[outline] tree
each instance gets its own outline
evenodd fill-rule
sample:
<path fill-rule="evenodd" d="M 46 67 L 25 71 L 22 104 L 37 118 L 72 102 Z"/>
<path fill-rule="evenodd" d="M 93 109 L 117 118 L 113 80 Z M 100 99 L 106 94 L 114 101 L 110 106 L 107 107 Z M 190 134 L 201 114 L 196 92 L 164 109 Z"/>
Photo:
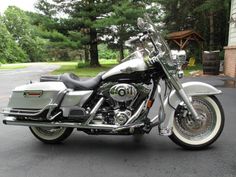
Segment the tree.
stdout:
<path fill-rule="evenodd" d="M 170 32 L 182 30 L 191 28 L 197 31 L 204 37 L 205 41 L 205 49 L 222 49 L 226 45 L 228 29 L 229 13 L 229 4 L 230 0 L 167 0 L 169 1 L 163 0 L 157 0 L 161 4 L 165 14 L 164 23 L 165 21 L 165 28 Z"/>
<path fill-rule="evenodd" d="M 144 13 L 148 13 L 152 18 L 153 22 L 157 22 L 157 17 L 160 18 L 159 16 L 160 10 L 156 0 L 138 0 L 134 1 L 120 0 L 122 1 L 117 1 L 113 6 L 113 12 L 111 16 L 106 19 L 106 21 L 111 22 L 112 26 L 110 28 L 114 30 L 111 33 L 113 34 L 111 39 L 113 39 L 109 41 L 109 46 L 112 48 L 119 49 L 120 55 L 120 60 L 124 58 L 124 42 L 130 38 L 131 36 L 135 36 L 139 33 L 141 32 L 137 27 L 137 20 L 139 17 L 143 17 Z"/>
<path fill-rule="evenodd" d="M 124 0 L 118 1 L 112 6 L 112 13 L 100 19 L 97 27 L 99 30 L 100 26 L 98 25 L 102 25 L 101 28 L 103 29 L 105 25 L 106 27 L 105 32 L 106 30 L 105 37 L 106 35 L 105 41 L 108 42 L 108 46 L 112 49 L 120 50 L 119 51 L 120 55 L 120 59 L 121 61 L 124 57 L 124 42 L 129 39 L 130 36 L 132 36 L 136 35 L 139 31 L 136 26 L 137 20 L 137 18 L 145 12 L 145 5 L 142 4 L 138 1 L 134 2 Z"/>
<path fill-rule="evenodd" d="M 57 12 L 54 5 L 46 1 L 40 0 L 39 0 L 37 4 L 35 6 L 36 8 L 41 10 L 46 17 L 52 18 Z"/>
<path fill-rule="evenodd" d="M 203 12 L 209 19 L 209 36 L 210 36 L 209 40 L 209 44 L 210 50 L 213 50 L 214 48 L 220 46 L 216 44 L 219 44 L 224 45 L 225 41 L 223 42 L 221 41 L 226 39 L 225 38 L 221 39 L 217 39 L 216 34 L 219 34 L 219 32 L 225 34 L 227 34 L 226 30 L 220 31 L 222 30 L 218 31 L 216 29 L 217 25 L 219 30 L 220 29 L 228 29 L 227 19 L 230 17 L 228 17 L 229 13 L 228 10 L 229 8 L 229 6 L 230 0 L 207 0 L 205 1 L 197 7 L 195 9 L 196 12 Z M 227 13 L 224 13 L 228 11 L 228 15 Z M 218 24 L 219 24 L 221 25 L 218 26 Z"/>
<path fill-rule="evenodd" d="M 82 35 L 84 34 L 80 32 L 73 30 L 75 31 L 69 31 L 69 39 L 73 42 L 80 45 L 77 45 L 84 50 L 84 57 L 86 58 L 84 58 L 86 63 L 88 63 L 90 59 L 89 58 L 89 48 L 88 44 L 89 38 L 87 35 Z"/>
<path fill-rule="evenodd" d="M 113 0 L 83 0 L 79 1 L 53 0 L 54 4 L 50 6 L 59 10 L 64 13 L 68 15 L 68 19 L 62 19 L 61 27 L 67 30 L 67 32 L 72 31 L 74 34 L 77 33 L 79 34 L 77 35 L 88 36 L 83 38 L 81 42 L 86 52 L 87 47 L 85 46 L 89 46 L 90 54 L 90 66 L 99 66 L 98 55 L 98 44 L 104 40 L 104 36 L 110 38 L 106 38 L 105 42 L 109 42 L 109 47 L 113 49 L 119 49 L 120 53 L 120 58 L 124 57 L 123 49 L 124 47 L 124 41 L 128 39 L 132 35 L 138 34 L 135 27 L 137 18 L 141 16 L 145 11 L 145 6 L 147 2 L 154 2 L 149 0 L 141 1 L 142 0 L 135 1 L 131 1 L 123 0 L 119 1 Z M 46 4 L 47 0 L 39 0 L 39 3 Z M 39 4 L 37 7 L 44 12 L 45 8 L 40 8 Z M 50 5 L 45 5 L 48 7 Z M 47 12 L 43 13 L 46 14 Z"/>
<path fill-rule="evenodd" d="M 25 52 L 20 48 L 16 42 L 13 37 L 9 32 L 6 27 L 1 16 L 0 17 L 0 54 L 0 63 L 5 63 L 22 62 L 26 62 L 27 60 L 27 56 Z"/>
<path fill-rule="evenodd" d="M 133 1 L 121 0 L 120 1 L 114 0 L 82 0 L 78 1 L 68 0 L 51 0 L 49 4 L 49 0 L 39 0 L 36 7 L 43 13 L 47 15 L 49 9 L 54 12 L 56 8 L 60 14 L 63 13 L 67 15 L 67 19 L 60 18 L 60 30 L 58 27 L 58 31 L 63 33 L 64 35 L 69 36 L 72 30 L 74 37 L 76 33 L 76 39 L 81 39 L 80 42 L 86 52 L 89 47 L 90 53 L 90 66 L 99 66 L 98 55 L 98 43 L 103 42 L 108 43 L 109 47 L 120 51 L 120 58 L 124 58 L 124 42 L 131 36 L 137 34 L 138 30 L 136 26 L 136 21 L 138 17 L 142 16 L 144 12 L 148 9 L 151 13 L 156 12 L 160 9 L 158 7 L 155 11 L 149 7 L 157 7 L 156 4 L 156 0 L 137 0 Z M 53 16 L 56 17 L 55 13 Z M 82 38 L 80 37 L 85 36 Z"/>
<path fill-rule="evenodd" d="M 62 19 L 60 20 L 56 18 L 50 17 L 46 15 L 34 13 L 30 13 L 31 19 L 31 23 L 37 26 L 36 31 L 36 35 L 41 37 L 42 38 L 47 40 L 47 49 L 48 57 L 52 59 L 68 60 L 71 59 L 70 53 L 76 54 L 77 52 L 80 56 L 81 59 L 82 57 L 81 50 L 77 50 L 81 48 L 84 42 L 85 39 L 87 41 L 81 33 L 72 31 L 67 31 L 66 28 L 67 25 L 65 24 L 66 19 Z M 78 56 L 73 55 L 73 57 L 77 57 Z"/>
<path fill-rule="evenodd" d="M 85 45 L 89 45 L 90 55 L 90 65 L 95 67 L 100 65 L 98 59 L 98 49 L 99 35 L 96 27 L 98 24 L 99 18 L 111 12 L 111 10 L 112 4 L 116 1 L 108 0 L 85 0 L 77 1 L 69 0 L 71 1 L 65 0 L 53 0 L 51 1 L 55 4 L 53 8 L 58 10 L 59 11 L 68 15 L 68 19 L 67 20 L 63 20 L 65 24 L 66 25 L 62 25 L 62 27 L 66 27 L 67 32 L 71 31 L 79 33 L 88 36 L 88 40 Z M 39 0 L 37 4 L 41 4 L 49 1 L 46 0 Z M 40 5 L 36 5 L 37 8 L 45 13 L 45 9 L 41 8 L 40 9 Z"/>
<path fill-rule="evenodd" d="M 44 59 L 42 54 L 44 53 L 43 50 L 44 50 L 43 46 L 46 41 L 40 38 L 35 35 L 35 31 L 36 31 L 34 26 L 30 24 L 30 19 L 25 12 L 18 8 L 14 6 L 10 6 L 4 13 L 3 19 L 3 23 L 5 24 L 8 31 L 9 31 L 13 38 L 25 52 L 28 56 L 29 57 L 29 61 L 33 62 L 37 61 L 41 61 Z"/>

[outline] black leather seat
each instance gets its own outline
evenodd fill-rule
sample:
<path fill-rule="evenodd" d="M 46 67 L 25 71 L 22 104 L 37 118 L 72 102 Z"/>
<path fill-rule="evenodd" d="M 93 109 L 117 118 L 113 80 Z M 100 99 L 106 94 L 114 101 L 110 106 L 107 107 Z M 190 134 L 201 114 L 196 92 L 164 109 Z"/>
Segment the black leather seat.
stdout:
<path fill-rule="evenodd" d="M 69 88 L 76 90 L 91 90 L 97 87 L 101 81 L 102 80 L 102 76 L 104 73 L 105 72 L 101 73 L 100 73 L 95 77 L 85 80 L 80 80 L 80 78 L 76 75 L 72 73 L 66 73 L 62 75 L 61 74 L 60 81 L 62 82 Z"/>

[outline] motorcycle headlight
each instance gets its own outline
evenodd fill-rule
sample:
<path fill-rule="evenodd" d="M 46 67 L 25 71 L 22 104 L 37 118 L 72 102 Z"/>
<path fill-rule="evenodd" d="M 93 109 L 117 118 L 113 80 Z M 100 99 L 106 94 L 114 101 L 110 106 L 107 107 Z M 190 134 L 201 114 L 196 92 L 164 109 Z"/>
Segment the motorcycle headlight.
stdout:
<path fill-rule="evenodd" d="M 181 65 L 185 63 L 186 61 L 186 52 L 183 50 L 177 51 L 179 50 L 171 50 L 171 53 L 173 61 L 176 65 Z"/>

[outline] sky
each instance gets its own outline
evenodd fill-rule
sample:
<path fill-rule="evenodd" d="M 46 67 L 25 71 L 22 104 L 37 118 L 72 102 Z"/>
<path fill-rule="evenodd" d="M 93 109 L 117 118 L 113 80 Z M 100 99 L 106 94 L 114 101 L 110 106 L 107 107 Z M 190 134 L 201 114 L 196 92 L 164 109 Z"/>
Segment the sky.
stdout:
<path fill-rule="evenodd" d="M 22 9 L 22 10 L 31 11 L 35 11 L 34 6 L 34 4 L 38 1 L 36 0 L 0 0 L 0 13 L 2 14 L 7 8 L 9 6 L 13 5 L 18 7 Z"/>

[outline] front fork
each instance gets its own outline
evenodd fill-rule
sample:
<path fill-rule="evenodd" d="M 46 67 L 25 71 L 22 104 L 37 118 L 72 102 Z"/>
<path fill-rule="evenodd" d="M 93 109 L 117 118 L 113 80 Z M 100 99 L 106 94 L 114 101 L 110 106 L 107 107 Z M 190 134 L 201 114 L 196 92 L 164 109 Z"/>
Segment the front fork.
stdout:
<path fill-rule="evenodd" d="M 175 89 L 178 95 L 183 101 L 186 105 L 188 109 L 191 113 L 194 119 L 197 120 L 200 118 L 198 114 L 192 104 L 188 96 L 185 92 L 181 83 L 177 80 L 173 74 L 171 74 L 165 64 L 158 58 L 157 58 L 159 62 L 162 67 L 165 74 L 167 78 L 167 80 Z"/>
<path fill-rule="evenodd" d="M 177 79 L 173 76 L 172 76 L 168 78 L 168 80 L 173 86 L 178 94 L 178 95 L 183 101 L 186 105 L 188 109 L 191 113 L 193 117 L 195 120 L 199 120 L 200 118 L 198 114 L 192 104 L 190 99 L 186 93 L 185 92 L 183 88 L 181 83 L 179 83 Z"/>

